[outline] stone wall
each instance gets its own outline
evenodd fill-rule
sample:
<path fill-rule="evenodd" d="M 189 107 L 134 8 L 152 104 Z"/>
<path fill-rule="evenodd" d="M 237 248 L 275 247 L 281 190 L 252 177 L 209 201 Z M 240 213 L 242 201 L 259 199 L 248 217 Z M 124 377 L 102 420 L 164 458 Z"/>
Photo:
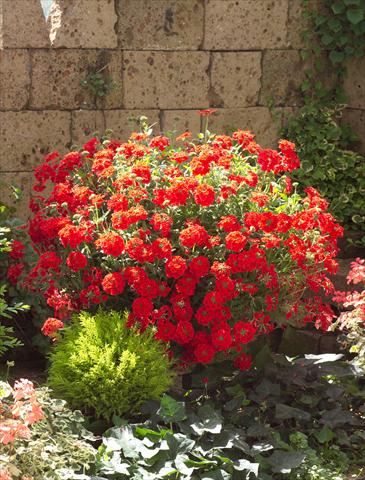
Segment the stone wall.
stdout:
<path fill-rule="evenodd" d="M 303 27 L 300 9 L 301 0 L 54 0 L 50 15 L 46 22 L 39 0 L 0 0 L 0 178 L 2 182 L 0 200 L 10 199 L 6 184 L 17 183 L 25 193 L 18 209 L 23 217 L 27 215 L 26 207 L 31 189 L 31 171 L 45 153 L 54 149 L 63 150 L 81 142 L 94 131 L 102 132 L 107 128 L 113 129 L 116 137 L 126 138 L 133 127 L 129 120 L 143 114 L 148 117 L 156 132 L 176 129 L 197 132 L 200 128 L 200 118 L 196 111 L 201 108 L 213 107 L 218 109 L 211 122 L 212 129 L 221 131 L 235 127 L 252 129 L 263 146 L 274 145 L 277 135 L 277 127 L 272 120 L 268 104 L 276 105 L 280 121 L 302 102 L 297 90 L 304 76 L 299 52 L 303 46 L 299 33 Z M 365 62 L 357 59 L 349 65 L 350 74 L 345 86 L 349 97 L 349 107 L 346 118 L 360 135 L 364 136 L 365 112 Z M 100 70 L 114 81 L 116 87 L 103 99 L 97 99 L 79 83 L 89 74 Z"/>

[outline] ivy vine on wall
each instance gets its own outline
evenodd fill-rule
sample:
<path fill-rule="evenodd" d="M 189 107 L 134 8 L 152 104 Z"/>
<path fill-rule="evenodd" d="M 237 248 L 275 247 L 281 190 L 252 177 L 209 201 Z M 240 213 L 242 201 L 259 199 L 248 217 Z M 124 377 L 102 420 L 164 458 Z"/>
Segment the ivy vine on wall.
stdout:
<path fill-rule="evenodd" d="M 296 178 L 301 184 L 315 186 L 330 202 L 330 210 L 344 226 L 346 231 L 358 231 L 356 243 L 365 246 L 365 186 L 364 157 L 351 150 L 358 139 L 352 129 L 341 121 L 342 113 L 346 105 L 346 98 L 342 87 L 346 72 L 346 62 L 353 57 L 359 58 L 365 55 L 365 0 L 323 0 L 316 2 L 312 0 L 302 0 L 304 18 L 308 27 L 302 34 L 307 46 L 301 53 L 303 61 L 308 61 L 311 67 L 305 70 L 306 77 L 301 86 L 304 104 L 295 115 L 290 118 L 281 134 L 295 142 L 302 162 L 302 168 L 297 171 Z M 331 68 L 332 86 L 328 86 L 328 81 L 324 82 L 324 73 L 328 76 L 328 69 L 324 70 L 327 63 Z"/>

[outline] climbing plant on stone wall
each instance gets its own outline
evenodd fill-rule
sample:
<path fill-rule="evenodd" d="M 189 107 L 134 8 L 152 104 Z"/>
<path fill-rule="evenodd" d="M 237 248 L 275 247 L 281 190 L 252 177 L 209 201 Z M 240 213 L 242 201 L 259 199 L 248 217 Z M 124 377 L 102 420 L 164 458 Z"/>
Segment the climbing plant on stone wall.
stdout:
<path fill-rule="evenodd" d="M 302 52 L 302 59 L 312 66 L 306 70 L 306 77 L 301 86 L 304 104 L 288 121 L 282 135 L 289 138 L 295 142 L 302 159 L 302 168 L 296 172 L 296 179 L 305 185 L 314 185 L 330 202 L 330 208 L 340 222 L 349 230 L 358 232 L 356 243 L 365 246 L 365 235 L 361 235 L 365 230 L 365 199 L 364 195 L 365 175 L 363 167 L 364 157 L 351 150 L 357 140 L 356 136 L 349 126 L 342 123 L 341 118 L 347 100 L 343 91 L 343 82 L 346 77 L 346 65 L 351 58 L 364 56 L 365 50 L 365 0 L 323 0 L 314 6 L 310 0 L 303 0 L 303 13 L 308 27 L 302 34 L 308 46 Z M 324 80 L 323 69 L 328 63 L 333 66 L 331 74 L 333 78 L 330 87 L 328 83 L 328 69 Z"/>

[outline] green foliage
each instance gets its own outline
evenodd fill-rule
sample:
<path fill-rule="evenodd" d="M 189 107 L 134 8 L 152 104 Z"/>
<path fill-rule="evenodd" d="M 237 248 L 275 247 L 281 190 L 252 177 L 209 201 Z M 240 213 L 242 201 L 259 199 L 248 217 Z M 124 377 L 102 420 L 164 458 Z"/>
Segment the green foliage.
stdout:
<path fill-rule="evenodd" d="M 96 452 L 89 442 L 94 439 L 91 433 L 86 431 L 83 426 L 84 420 L 80 411 L 71 411 L 63 400 L 52 399 L 48 388 L 40 388 L 36 390 L 38 400 L 44 413 L 44 419 L 32 426 L 32 437 L 28 440 L 16 440 L 13 446 L 4 447 L 0 459 L 0 467 L 6 467 L 12 475 L 14 479 L 23 478 L 22 475 L 36 479 L 49 480 L 68 480 L 85 478 L 82 474 L 86 473 L 95 461 Z"/>
<path fill-rule="evenodd" d="M 303 60 L 311 59 L 312 68 L 306 69 L 306 78 L 301 87 L 304 96 L 305 104 L 294 116 L 289 119 L 282 135 L 296 143 L 303 167 L 296 173 L 296 179 L 306 186 L 314 186 L 330 201 L 330 209 L 340 223 L 350 230 L 365 231 L 365 199 L 364 195 L 365 175 L 363 167 L 364 158 L 350 149 L 353 142 L 357 140 L 356 136 L 347 125 L 341 124 L 339 120 L 346 101 L 342 86 L 342 82 L 346 74 L 345 61 L 352 57 L 362 57 L 365 53 L 365 0 L 325 0 L 315 3 L 308 0 L 302 0 L 303 15 L 310 27 L 302 33 L 308 48 L 302 51 Z M 334 77 L 334 87 L 328 89 L 323 82 L 323 73 L 326 56 L 333 68 L 329 75 Z M 356 243 L 365 244 L 365 237 Z"/>
<path fill-rule="evenodd" d="M 85 79 L 81 80 L 80 85 L 89 91 L 95 100 L 105 98 L 116 86 L 116 85 L 112 78 L 106 72 L 108 65 L 106 65 L 100 69 L 93 71 L 89 72 Z"/>
<path fill-rule="evenodd" d="M 15 315 L 21 311 L 29 309 L 30 307 L 22 302 L 17 302 L 11 305 L 9 305 L 6 298 L 7 286 L 0 277 L 0 357 L 8 350 L 23 345 L 20 341 L 13 336 L 14 330 L 12 326 L 6 326 L 1 323 L 1 318 L 11 318 L 12 315 Z M 0 266 L 1 268 L 8 257 L 8 252 L 11 250 L 10 247 L 12 236 L 12 229 L 6 225 L 2 225 L 0 228 Z M 6 208 L 3 204 L 0 208 L 0 214 L 3 218 L 3 222 L 8 214 L 7 206 Z"/>
<path fill-rule="evenodd" d="M 67 400 L 75 408 L 89 409 L 99 417 L 110 418 L 114 415 L 132 414 L 138 412 L 140 405 L 150 399 L 158 399 L 171 385 L 174 375 L 172 367 L 162 344 L 156 341 L 151 331 L 139 334 L 136 330 L 126 327 L 127 312 L 123 316 L 116 312 L 108 312 L 100 310 L 95 316 L 85 312 L 74 318 L 71 326 L 65 328 L 63 337 L 56 343 L 50 357 L 49 384 L 57 395 Z"/>
<path fill-rule="evenodd" d="M 317 45 L 322 49 L 328 51 L 329 58 L 332 63 L 336 67 L 341 64 L 347 59 L 353 57 L 362 57 L 365 53 L 365 45 L 364 41 L 365 33 L 365 0 L 322 0 L 320 9 L 310 9 L 310 0 L 303 0 L 303 4 L 305 8 L 305 15 L 313 27 L 304 33 L 305 38 L 312 41 L 312 54 L 317 55 L 318 49 Z"/>
<path fill-rule="evenodd" d="M 5 352 L 14 348 L 22 346 L 22 343 L 17 339 L 12 336 L 14 332 L 13 328 L 11 327 L 5 326 L 0 324 L 0 356 L 4 355 Z"/>
<path fill-rule="evenodd" d="M 330 203 L 330 210 L 341 224 L 353 230 L 365 231 L 365 182 L 364 157 L 348 149 L 349 139 L 344 130 L 338 123 L 343 107 L 318 109 L 316 103 L 303 106 L 296 116 L 290 119 L 282 134 L 296 144 L 298 153 L 301 160 L 301 168 L 293 173 L 293 178 L 305 187 L 310 186 L 316 187 Z"/>
<path fill-rule="evenodd" d="M 223 379 L 219 370 L 212 366 L 193 377 L 193 389 L 181 399 L 174 399 L 165 395 L 160 404 L 151 401 L 143 410 L 150 417 L 146 422 L 129 425 L 125 423 L 110 429 L 104 434 L 97 464 L 100 479 L 124 479 L 141 480 L 169 478 L 187 480 L 209 479 L 232 480 L 251 479 L 268 480 L 346 480 L 349 469 L 356 470 L 356 460 L 361 464 L 365 451 L 363 443 L 365 422 L 363 407 L 363 393 L 349 366 L 339 361 L 340 356 L 328 354 L 291 360 L 276 354 L 267 365 L 264 373 L 253 372 L 236 374 L 232 377 Z M 202 388 L 202 378 L 209 377 L 209 392 Z"/>

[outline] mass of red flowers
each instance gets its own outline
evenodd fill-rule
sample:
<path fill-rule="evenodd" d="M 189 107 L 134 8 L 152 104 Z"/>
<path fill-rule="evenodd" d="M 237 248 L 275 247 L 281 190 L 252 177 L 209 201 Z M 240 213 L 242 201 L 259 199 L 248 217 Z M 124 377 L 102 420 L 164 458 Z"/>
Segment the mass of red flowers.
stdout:
<path fill-rule="evenodd" d="M 160 136 L 150 138 L 147 131 L 133 134 L 128 142 L 92 138 L 78 151 L 69 152 L 63 157 L 54 151 L 35 171 L 35 196 L 31 202 L 32 217 L 28 231 L 39 260 L 24 280 L 27 286 L 42 293 L 55 316 L 44 328 L 53 332 L 75 312 L 85 309 L 94 309 L 101 304 L 107 308 L 130 309 L 129 324 L 154 329 L 156 338 L 168 343 L 170 349 L 186 363 L 209 363 L 220 357 L 230 357 L 239 369 L 248 369 L 251 362 L 247 349 L 249 343 L 278 327 L 315 322 L 317 327 L 327 330 L 334 316 L 329 304 L 324 302 L 322 293 L 330 294 L 333 288 L 327 275 L 336 272 L 337 239 L 344 232 L 327 210 L 327 203 L 314 188 L 307 188 L 303 199 L 293 188 L 289 174 L 300 165 L 293 143 L 280 140 L 278 150 L 264 149 L 256 143 L 252 132 L 238 130 L 230 136 L 207 134 L 204 140 L 192 141 L 189 131 L 175 138 Z M 14 279 L 19 273 L 12 270 L 9 274 Z M 13 247 L 17 257 L 18 246 Z"/>

